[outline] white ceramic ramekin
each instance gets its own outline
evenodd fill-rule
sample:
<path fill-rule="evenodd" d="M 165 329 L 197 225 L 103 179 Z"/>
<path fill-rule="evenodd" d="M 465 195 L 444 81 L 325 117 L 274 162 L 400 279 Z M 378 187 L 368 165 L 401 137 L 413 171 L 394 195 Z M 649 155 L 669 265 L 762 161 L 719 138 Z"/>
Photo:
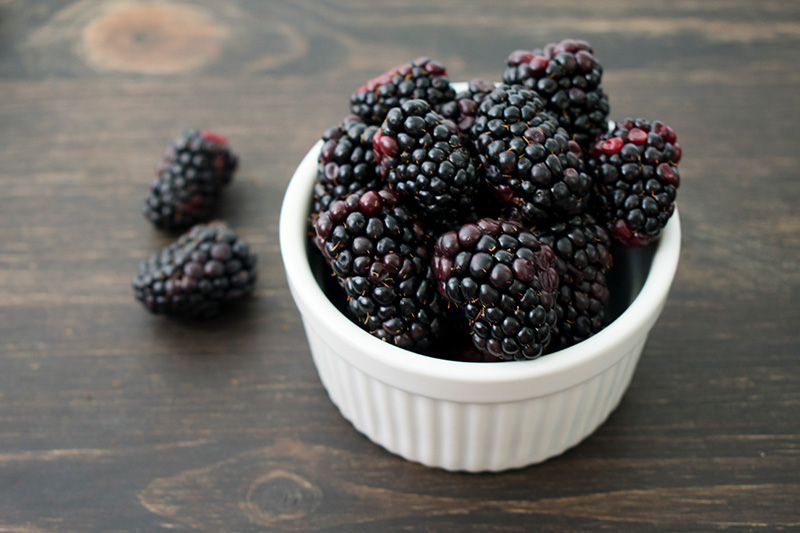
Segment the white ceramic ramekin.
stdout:
<path fill-rule="evenodd" d="M 295 172 L 285 194 L 280 217 L 280 247 L 290 290 L 301 315 L 313 359 L 324 388 L 345 418 L 372 441 L 410 461 L 454 471 L 499 471 L 534 464 L 559 454 L 582 441 L 604 422 L 620 401 L 629 384 L 648 335 L 663 308 L 679 261 L 680 228 L 677 210 L 657 243 L 648 250 L 633 250 L 615 255 L 615 270 L 619 269 L 612 290 L 631 294 L 631 302 L 620 316 L 595 336 L 569 348 L 532 361 L 493 363 L 469 363 L 434 358 L 406 351 L 369 335 L 346 317 L 327 298 L 314 275 L 308 257 L 308 219 L 321 141 L 307 153 Z"/>

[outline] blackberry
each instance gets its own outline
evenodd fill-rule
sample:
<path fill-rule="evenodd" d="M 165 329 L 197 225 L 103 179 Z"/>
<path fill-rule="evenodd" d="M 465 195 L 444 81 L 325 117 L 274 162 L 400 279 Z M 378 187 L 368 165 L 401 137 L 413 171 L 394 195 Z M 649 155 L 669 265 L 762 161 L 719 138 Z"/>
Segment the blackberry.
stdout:
<path fill-rule="evenodd" d="M 592 188 L 591 178 L 584 171 L 580 148 L 558 124 L 553 114 L 545 110 L 545 103 L 536 92 L 519 85 L 511 86 L 501 85 L 482 100 L 473 128 L 479 159 L 487 181 L 494 191 L 496 198 L 508 206 L 523 220 L 533 222 L 548 219 L 563 219 L 585 211 Z"/>
<path fill-rule="evenodd" d="M 588 214 L 571 218 L 567 221 L 554 224 L 537 232 L 539 239 L 553 249 L 556 258 L 555 265 L 560 278 L 556 304 L 557 320 L 549 352 L 565 348 L 587 338 L 601 330 L 606 325 L 608 318 L 609 294 L 606 273 L 612 265 L 611 239 L 605 227 L 599 224 Z"/>
<path fill-rule="evenodd" d="M 547 103 L 547 108 L 557 116 L 560 124 L 584 149 L 588 148 L 592 141 L 605 130 L 609 108 L 608 97 L 600 85 L 602 76 L 602 67 L 595 57 L 591 45 L 585 41 L 566 39 L 558 43 L 549 43 L 544 48 L 531 51 L 515 50 L 507 58 L 507 67 L 502 75 L 505 84 L 523 84 L 527 87 L 536 91 L 544 97 Z"/>
<path fill-rule="evenodd" d="M 370 191 L 333 202 L 329 210 L 322 213 L 314 222 L 315 244 L 333 270 L 339 284 L 347 295 L 347 312 L 356 323 L 376 337 L 406 349 L 422 350 L 440 335 L 443 328 L 445 306 L 431 278 L 430 255 L 425 228 L 400 201 L 395 191 L 383 190 L 378 192 Z"/>
<path fill-rule="evenodd" d="M 439 105 L 434 109 L 444 117 L 454 122 L 458 127 L 462 137 L 470 138 L 472 134 L 472 129 L 479 106 L 483 99 L 495 89 L 495 84 L 480 78 L 475 78 L 470 81 L 466 90 L 457 93 L 454 99 Z"/>
<path fill-rule="evenodd" d="M 422 100 L 407 100 L 400 106 L 389 111 L 379 133 L 372 138 L 376 157 L 389 186 L 410 203 L 430 224 L 438 226 L 464 216 L 472 210 L 481 180 L 474 166 L 470 152 L 464 145 L 455 125 L 433 111 L 428 103 Z"/>
<path fill-rule="evenodd" d="M 132 282 L 135 297 L 152 313 L 191 317 L 207 318 L 218 314 L 223 307 L 252 293 L 257 276 L 255 255 L 250 252 L 248 243 L 240 238 L 223 222 L 213 222 L 208 224 L 198 224 L 153 256 L 139 264 L 137 273 Z"/>
<path fill-rule="evenodd" d="M 660 121 L 652 122 L 642 118 L 622 120 L 613 131 L 600 137 L 591 150 L 589 164 L 595 175 L 596 191 L 593 211 L 599 220 L 606 224 L 614 238 L 625 246 L 642 246 L 656 239 L 674 211 L 676 195 L 680 180 L 677 165 L 681 158 L 682 150 L 676 139 L 674 130 Z"/>
<path fill-rule="evenodd" d="M 381 125 L 389 110 L 400 105 L 408 99 L 423 99 L 433 106 L 452 100 L 455 96 L 455 92 L 451 86 L 445 69 L 441 64 L 426 57 L 420 57 L 413 61 L 392 69 L 381 75 L 370 80 L 351 95 L 351 111 L 362 118 L 368 124 Z"/>
<path fill-rule="evenodd" d="M 383 180 L 379 174 L 372 147 L 373 136 L 379 130 L 378 126 L 368 126 L 358 117 L 354 115 L 344 119 L 341 124 L 325 131 L 322 136 L 323 144 L 318 160 L 317 180 L 314 190 L 314 213 L 320 213 L 328 209 L 333 201 L 343 199 L 352 194 L 365 192 L 369 190 L 379 190 L 383 188 Z"/>
<path fill-rule="evenodd" d="M 569 282 L 563 281 L 560 287 L 556 303 L 557 321 L 554 331 L 553 341 L 548 352 L 557 351 L 571 346 L 594 335 L 604 328 L 609 319 L 609 290 L 606 276 L 598 271 L 594 279 L 585 278 Z"/>
<path fill-rule="evenodd" d="M 460 310 L 470 323 L 473 342 L 478 349 L 502 360 L 520 360 L 537 358 L 544 353 L 551 340 L 551 331 L 556 322 L 555 295 L 559 280 L 553 250 L 523 228 L 522 223 L 485 218 L 474 224 L 465 224 L 459 230 L 444 233 L 436 241 L 432 263 L 434 276 L 440 293 Z"/>
<path fill-rule="evenodd" d="M 228 149 L 226 139 L 211 132 L 188 129 L 182 132 L 179 137 L 167 146 L 163 157 L 157 169 L 157 177 L 150 186 L 143 211 L 145 217 L 158 227 L 167 230 L 182 229 L 210 219 L 216 206 L 222 187 L 230 183 L 238 164 L 238 157 Z"/>

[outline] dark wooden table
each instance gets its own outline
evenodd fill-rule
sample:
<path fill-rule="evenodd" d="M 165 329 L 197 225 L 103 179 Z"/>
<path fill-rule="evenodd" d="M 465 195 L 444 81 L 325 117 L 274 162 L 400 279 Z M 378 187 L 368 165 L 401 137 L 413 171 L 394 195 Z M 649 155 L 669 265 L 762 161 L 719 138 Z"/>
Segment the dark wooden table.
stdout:
<path fill-rule="evenodd" d="M 0 0 L 0 532 L 157 531 L 565 531 L 790 530 L 800 528 L 800 189 L 800 6 L 792 2 L 686 2 L 644 6 L 639 2 L 471 2 L 406 0 L 376 7 L 370 1 L 332 2 L 153 2 Z M 325 129 L 347 115 L 349 92 L 368 78 L 424 53 L 446 64 L 452 79 L 500 78 L 506 53 L 567 37 L 588 39 L 605 67 L 604 86 L 611 97 L 612 117 L 643 116 L 671 123 L 684 147 L 680 204 L 684 236 L 681 263 L 667 307 L 653 331 L 627 395 L 608 421 L 582 445 L 544 464 L 501 474 L 452 474 L 406 462 L 373 445 L 340 416 L 318 381 L 280 259 L 277 232 L 281 197 L 296 164 Z M 251 243 L 260 260 L 260 279 L 254 297 L 216 322 L 196 324 L 149 315 L 133 298 L 130 283 L 138 262 L 175 238 L 153 228 L 141 215 L 142 200 L 164 146 L 184 125 L 214 129 L 228 137 L 242 164 L 218 214 Z"/>

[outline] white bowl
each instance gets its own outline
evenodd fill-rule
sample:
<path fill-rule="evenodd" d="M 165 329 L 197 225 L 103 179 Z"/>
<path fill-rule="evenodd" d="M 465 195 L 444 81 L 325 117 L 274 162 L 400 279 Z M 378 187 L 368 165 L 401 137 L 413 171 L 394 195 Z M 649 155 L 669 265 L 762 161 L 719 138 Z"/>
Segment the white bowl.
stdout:
<path fill-rule="evenodd" d="M 460 362 L 421 355 L 390 345 L 368 334 L 339 311 L 323 291 L 309 261 L 308 217 L 316 176 L 321 140 L 308 152 L 296 170 L 285 193 L 280 216 L 280 246 L 290 291 L 300 312 L 313 359 L 323 386 L 341 413 L 359 431 L 384 448 L 408 460 L 453 471 L 499 471 L 534 464 L 560 454 L 583 440 L 599 427 L 619 403 L 630 382 L 647 337 L 664 306 L 678 263 L 680 247 L 680 227 L 677 209 L 656 245 L 616 253 L 609 281 L 613 295 L 625 300 L 617 304 L 621 314 L 599 333 L 571 347 L 531 361 L 492 363 Z"/>

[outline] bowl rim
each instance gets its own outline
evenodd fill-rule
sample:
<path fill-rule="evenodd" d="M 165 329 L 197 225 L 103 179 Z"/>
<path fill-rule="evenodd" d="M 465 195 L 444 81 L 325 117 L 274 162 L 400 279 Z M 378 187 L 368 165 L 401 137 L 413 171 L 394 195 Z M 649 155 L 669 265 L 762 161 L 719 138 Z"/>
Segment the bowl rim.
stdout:
<path fill-rule="evenodd" d="M 423 396 L 461 402 L 482 403 L 517 401 L 543 396 L 577 385 L 603 372 L 637 347 L 641 347 L 664 306 L 677 268 L 680 252 L 681 229 L 677 207 L 657 243 L 650 269 L 641 289 L 629 306 L 613 321 L 592 337 L 567 348 L 534 360 L 497 363 L 466 362 L 441 359 L 412 352 L 387 343 L 367 333 L 338 310 L 324 293 L 313 274 L 307 255 L 309 242 L 307 221 L 317 172 L 317 159 L 323 143 L 320 139 L 306 154 L 296 169 L 287 187 L 280 212 L 279 229 L 280 248 L 289 287 L 307 330 L 311 329 L 328 344 L 329 348 L 358 369 L 388 385 Z"/>

